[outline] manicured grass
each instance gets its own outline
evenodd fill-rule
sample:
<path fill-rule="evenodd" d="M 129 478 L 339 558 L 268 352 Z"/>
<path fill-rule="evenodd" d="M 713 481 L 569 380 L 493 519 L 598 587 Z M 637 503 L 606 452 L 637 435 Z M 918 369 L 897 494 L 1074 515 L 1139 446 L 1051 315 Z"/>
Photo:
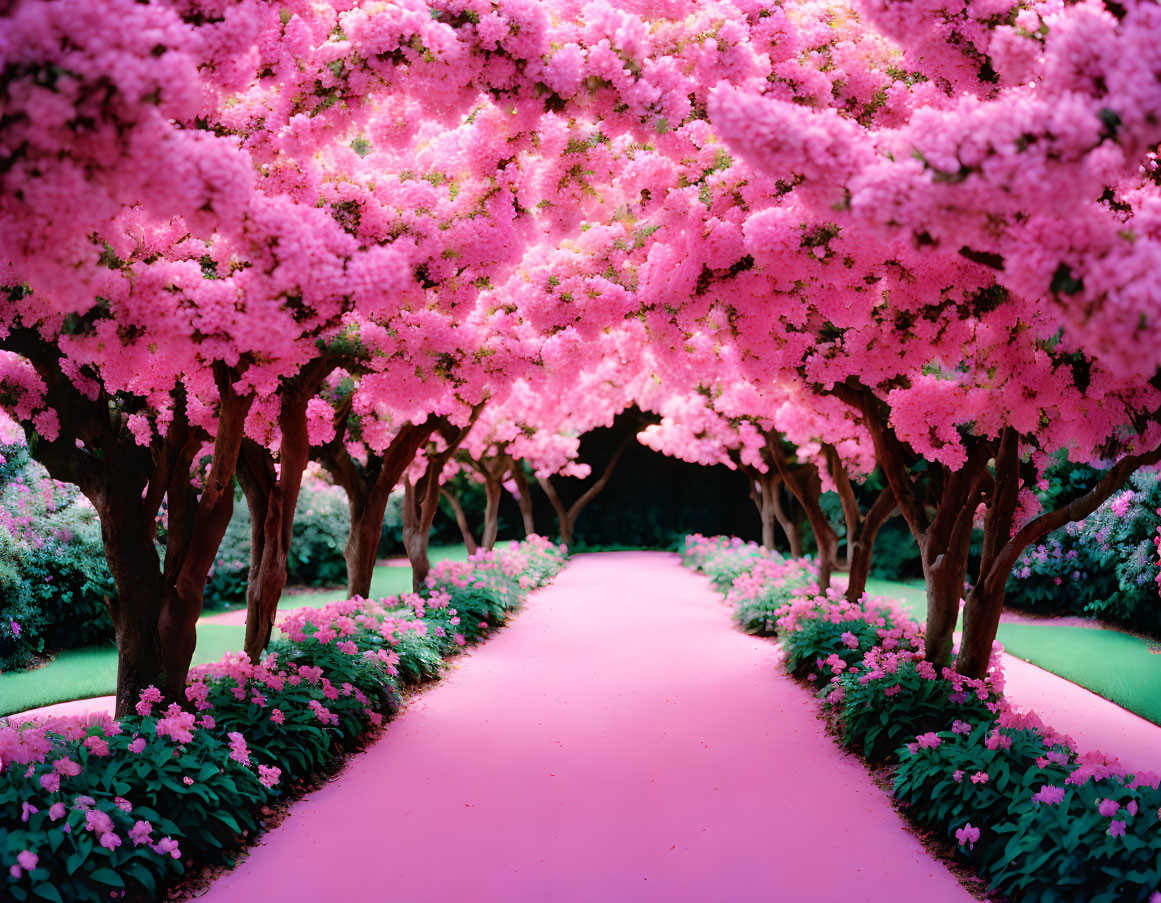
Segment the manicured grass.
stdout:
<path fill-rule="evenodd" d="M 997 636 L 1007 652 L 1083 687 L 1156 724 L 1161 724 L 1161 656 L 1151 652 L 1148 643 L 1142 639 L 1115 631 L 1083 627 L 1058 625 L 1047 621 L 1042 624 L 1001 624 Z M 869 592 L 899 599 L 917 620 L 925 620 L 927 607 L 923 586 L 873 579 L 868 581 Z M 962 627 L 962 616 L 957 627 Z"/>
<path fill-rule="evenodd" d="M 116 686 L 117 654 L 112 644 L 63 651 L 47 666 L 31 671 L 0 674 L 0 716 L 19 712 L 53 703 L 114 694 Z M 198 643 L 193 660 L 195 664 L 216 661 L 228 651 L 242 648 L 244 640 L 244 627 L 231 625 L 203 624 L 198 627 Z"/>
<path fill-rule="evenodd" d="M 109 695 L 115 693 L 117 660 L 115 648 L 111 644 L 63 651 L 45 666 L 32 671 L 0 673 L 0 717 L 59 702 Z M 239 625 L 204 623 L 198 625 L 198 643 L 194 658 L 194 664 L 216 661 L 228 651 L 241 649 L 244 641 L 244 627 Z M 376 567 L 372 583 L 372 597 L 396 595 L 411 590 L 411 571 L 409 567 Z M 318 607 L 346 597 L 344 588 L 285 594 L 279 603 L 280 608 Z M 462 545 L 434 548 L 429 551 L 432 563 L 445 559 L 464 560 L 469 556 Z"/>
<path fill-rule="evenodd" d="M 1157 724 L 1161 724 L 1161 655 L 1151 653 L 1147 643 L 1140 638 L 1113 631 L 1072 626 L 1017 624 L 1001 624 L 997 637 L 1009 653 L 1067 679 Z"/>

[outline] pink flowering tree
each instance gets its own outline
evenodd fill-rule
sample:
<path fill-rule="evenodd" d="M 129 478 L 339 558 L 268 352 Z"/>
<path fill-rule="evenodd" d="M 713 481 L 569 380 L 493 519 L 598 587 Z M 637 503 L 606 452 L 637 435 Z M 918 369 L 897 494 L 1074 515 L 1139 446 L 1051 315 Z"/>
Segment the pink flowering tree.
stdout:
<path fill-rule="evenodd" d="M 956 668 L 971 677 L 983 674 L 999 617 L 1005 583 L 1020 551 L 1045 532 L 1091 512 L 1137 467 L 1161 458 L 1152 350 L 1127 365 L 1123 335 L 1137 341 L 1155 317 L 1141 291 L 1104 274 L 1133 271 L 1152 246 L 1151 230 L 1137 216 L 1155 202 L 1147 150 L 1158 139 L 1142 105 L 1141 84 L 1156 85 L 1156 53 L 1137 51 L 1158 15 L 1153 4 L 1127 4 L 1110 12 L 1093 3 L 1041 14 L 1005 6 L 984 18 L 890 2 L 864 5 L 868 18 L 903 43 L 902 72 L 883 54 L 844 55 L 827 79 L 886 91 L 872 107 L 840 92 L 805 106 L 783 89 L 760 94 L 719 86 L 710 102 L 711 120 L 725 141 L 772 189 L 766 198 L 749 197 L 739 233 L 754 270 L 722 291 L 731 333 L 753 374 L 783 372 L 818 395 L 837 397 L 859 412 L 899 506 L 920 547 L 929 598 L 927 657 L 937 665 L 947 660 L 963 590 L 973 521 L 980 516 L 985 538 L 981 568 L 966 598 L 964 639 Z M 1074 460 L 1101 461 L 1109 471 L 1092 491 L 1054 511 L 1036 512 L 1030 489 L 1046 456 L 1064 447 Z"/>

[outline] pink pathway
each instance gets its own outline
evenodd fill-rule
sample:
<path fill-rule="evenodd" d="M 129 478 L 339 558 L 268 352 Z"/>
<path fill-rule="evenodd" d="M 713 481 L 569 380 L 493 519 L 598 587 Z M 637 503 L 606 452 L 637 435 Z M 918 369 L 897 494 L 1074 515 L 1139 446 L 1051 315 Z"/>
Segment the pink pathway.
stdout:
<path fill-rule="evenodd" d="M 283 903 L 421 903 L 567 903 L 777 901 L 788 903 L 874 903 L 912 899 L 943 903 L 972 899 L 942 865 L 928 856 L 854 757 L 843 754 L 823 730 L 810 695 L 781 675 L 775 646 L 733 630 L 727 609 L 703 578 L 682 569 L 674 556 L 658 553 L 616 553 L 576 558 L 550 588 L 535 594 L 512 626 L 466 657 L 446 679 L 415 700 L 369 751 L 353 760 L 342 777 L 300 802 L 236 871 L 219 879 L 204 898 L 213 903 L 277 900 Z"/>

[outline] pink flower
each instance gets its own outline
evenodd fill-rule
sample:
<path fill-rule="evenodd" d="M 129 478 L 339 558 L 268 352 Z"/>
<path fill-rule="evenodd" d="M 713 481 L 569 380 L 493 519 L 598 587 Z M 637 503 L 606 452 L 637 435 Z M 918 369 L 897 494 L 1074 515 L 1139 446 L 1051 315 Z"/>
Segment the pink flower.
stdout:
<path fill-rule="evenodd" d="M 884 689 L 884 695 L 889 697 L 895 695 L 901 691 L 902 687 L 900 684 L 894 684 Z"/>
<path fill-rule="evenodd" d="M 958 769 L 954 771 L 952 776 L 954 781 L 958 783 L 962 781 L 963 775 L 963 771 Z"/>
<path fill-rule="evenodd" d="M 22 802 L 22 810 L 21 821 L 25 823 L 29 821 L 31 815 L 36 813 L 39 811 L 37 807 L 31 805 L 27 802 Z"/>
<path fill-rule="evenodd" d="M 182 776 L 183 783 L 187 786 L 192 786 L 194 782 L 193 778 L 189 776 Z"/>
<path fill-rule="evenodd" d="M 852 649 L 857 649 L 859 645 L 859 639 L 850 631 L 846 631 L 840 636 L 841 641 L 848 647 Z"/>
<path fill-rule="evenodd" d="M 183 710 L 174 702 L 169 707 L 164 718 L 160 719 L 156 726 L 156 732 L 158 736 L 168 736 L 179 744 L 190 743 L 193 738 L 192 730 L 195 726 L 196 719 L 194 714 Z"/>
<path fill-rule="evenodd" d="M 138 820 L 130 831 L 129 836 L 134 845 L 137 846 L 149 843 L 152 826 L 150 822 L 143 820 Z"/>
<path fill-rule="evenodd" d="M 19 865 L 14 864 L 9 868 L 9 873 L 13 879 L 19 879 L 23 876 L 23 871 Z"/>
<path fill-rule="evenodd" d="M 104 834 L 112 831 L 114 827 L 111 817 L 106 813 L 97 809 L 91 809 L 86 812 L 86 830 L 95 832 L 98 834 Z"/>
<path fill-rule="evenodd" d="M 919 748 L 936 748 L 941 744 L 941 740 L 935 732 L 928 732 L 921 735 L 917 736 L 917 740 Z"/>
<path fill-rule="evenodd" d="M 971 781 L 974 783 L 987 783 L 989 779 L 989 775 L 985 772 L 977 772 L 971 776 Z"/>
<path fill-rule="evenodd" d="M 1061 802 L 1064 798 L 1065 792 L 1063 788 L 1051 785 L 1044 785 L 1033 797 L 1034 801 L 1041 802 L 1051 805 L 1055 805 Z"/>
<path fill-rule="evenodd" d="M 231 751 L 229 757 L 244 765 L 250 765 L 250 758 L 246 742 L 242 734 L 238 732 L 230 732 L 228 735 L 230 742 Z"/>
<path fill-rule="evenodd" d="M 196 723 L 205 730 L 212 730 L 216 725 L 216 720 L 211 716 L 205 715 Z"/>
<path fill-rule="evenodd" d="M 17 860 L 20 866 L 24 869 L 30 871 L 36 868 L 39 860 L 39 856 L 28 850 L 24 850 L 17 855 Z"/>
<path fill-rule="evenodd" d="M 63 817 L 66 813 L 66 808 L 65 803 L 59 802 L 52 805 L 48 811 L 51 819 L 55 821 Z"/>
<path fill-rule="evenodd" d="M 955 832 L 957 843 L 962 846 L 966 843 L 969 849 L 974 848 L 974 842 L 978 842 L 980 835 L 980 828 L 971 826 L 970 823 L 966 823 L 963 828 L 957 829 Z"/>
<path fill-rule="evenodd" d="M 321 678 L 323 673 L 321 667 L 313 666 L 315 667 L 304 667 L 299 669 L 299 675 L 312 684 L 317 684 Z"/>
<path fill-rule="evenodd" d="M 42 788 L 51 793 L 59 791 L 60 785 L 60 774 L 55 771 L 41 776 L 40 781 Z"/>
<path fill-rule="evenodd" d="M 346 640 L 336 644 L 339 651 L 349 655 L 354 655 L 357 653 L 358 649 L 357 645 L 352 641 Z"/>
<path fill-rule="evenodd" d="M 285 720 L 282 712 L 277 707 L 271 712 L 270 719 L 271 721 L 277 724 L 282 724 Z"/>
<path fill-rule="evenodd" d="M 998 729 L 991 732 L 987 737 L 985 743 L 987 748 L 993 750 L 1010 748 L 1011 744 L 1011 738 L 1006 735 L 1000 733 Z"/>
<path fill-rule="evenodd" d="M 259 764 L 258 768 L 260 779 L 260 783 L 269 788 L 273 788 L 279 781 L 281 772 L 279 768 L 275 767 L 269 767 Z"/>
<path fill-rule="evenodd" d="M 146 741 L 144 737 L 139 737 L 128 744 L 129 751 L 136 754 L 141 752 L 146 747 Z"/>
<path fill-rule="evenodd" d="M 954 721 L 951 729 L 954 734 L 963 734 L 965 735 L 970 733 L 972 728 L 969 723 L 957 719 Z"/>
<path fill-rule="evenodd" d="M 68 757 L 64 757 L 54 761 L 53 766 L 56 771 L 62 775 L 66 775 L 75 777 L 81 774 L 82 768 L 78 763 L 74 762 Z"/>
<path fill-rule="evenodd" d="M 132 804 L 127 800 L 121 797 L 115 797 L 114 802 L 117 807 L 127 813 L 132 811 Z"/>
<path fill-rule="evenodd" d="M 1125 835 L 1126 826 L 1125 821 L 1113 820 L 1107 832 L 1111 836 L 1116 837 Z"/>
<path fill-rule="evenodd" d="M 162 855 L 168 854 L 175 859 L 179 859 L 181 854 L 177 842 L 166 836 L 161 839 L 157 844 L 152 847 L 155 853 Z"/>
<path fill-rule="evenodd" d="M 110 831 L 101 835 L 99 841 L 100 845 L 112 851 L 121 845 L 122 839 L 115 833 Z"/>
<path fill-rule="evenodd" d="M 1098 807 L 1100 814 L 1105 817 L 1112 817 L 1120 808 L 1120 804 L 1114 800 L 1106 798 L 1101 801 Z"/>
<path fill-rule="evenodd" d="M 456 645 L 463 646 L 467 643 L 465 638 L 462 634 L 456 633 L 454 638 Z"/>

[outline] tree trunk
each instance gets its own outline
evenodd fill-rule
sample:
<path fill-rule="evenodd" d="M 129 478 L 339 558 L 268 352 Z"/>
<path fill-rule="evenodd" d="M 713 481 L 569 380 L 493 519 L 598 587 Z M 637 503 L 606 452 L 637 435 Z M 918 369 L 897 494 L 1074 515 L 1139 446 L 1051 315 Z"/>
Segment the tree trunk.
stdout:
<path fill-rule="evenodd" d="M 283 382 L 279 415 L 281 436 L 277 472 L 271 451 L 251 440 L 245 440 L 238 464 L 238 476 L 251 513 L 251 563 L 248 577 L 245 651 L 253 663 L 258 663 L 270 640 L 279 602 L 287 581 L 287 560 L 292 535 L 294 514 L 301 487 L 303 474 L 310 458 L 310 446 L 307 429 L 306 408 L 326 377 L 338 365 L 335 359 L 324 357 L 311 360 L 291 379 Z"/>
<path fill-rule="evenodd" d="M 763 473 L 754 468 L 742 467 L 743 471 L 748 475 L 750 487 L 749 495 L 759 513 L 761 528 L 762 546 L 769 551 L 775 551 L 775 526 L 776 520 L 772 496 L 777 492 L 778 482 L 771 481 L 769 473 Z"/>
<path fill-rule="evenodd" d="M 895 497 L 888 485 L 881 492 L 866 515 L 862 517 L 856 527 L 853 541 L 848 544 L 850 565 L 847 595 L 848 602 L 857 603 L 866 591 L 866 585 L 873 556 L 874 543 L 880 528 L 896 507 Z"/>
<path fill-rule="evenodd" d="M 517 491 L 514 495 L 522 517 L 525 539 L 535 534 L 534 516 L 530 485 L 522 462 L 514 460 L 511 470 L 512 477 L 517 487 Z"/>
<path fill-rule="evenodd" d="M 446 489 L 441 489 L 441 493 L 451 508 L 465 544 L 468 554 L 473 555 L 477 552 L 479 547 L 470 528 L 463 506 L 457 494 Z M 485 525 L 485 536 L 487 535 Z"/>
<path fill-rule="evenodd" d="M 106 560 L 117 589 L 116 596 L 109 600 L 110 615 L 113 622 L 118 658 L 116 716 L 121 717 L 134 714 L 134 707 L 142 691 L 150 685 L 161 687 L 165 685 L 157 639 L 163 585 L 158 554 L 150 531 L 134 526 L 135 519 L 124 510 L 125 506 L 113 502 L 96 506 L 102 529 Z"/>
<path fill-rule="evenodd" d="M 580 512 L 606 487 L 619 461 L 636 434 L 630 434 L 624 438 L 605 467 L 600 477 L 577 499 L 569 507 L 565 507 L 549 477 L 537 476 L 537 480 L 546 494 L 557 515 L 560 530 L 561 542 L 566 546 L 571 546 L 576 522 Z"/>
<path fill-rule="evenodd" d="M 1101 480 L 1085 494 L 1065 505 L 1042 514 L 1013 534 L 1014 519 L 1021 479 L 1019 468 L 1019 437 L 1010 427 L 1003 436 L 995 461 L 995 476 L 984 527 L 984 540 L 979 578 L 967 597 L 964 612 L 964 626 L 961 649 L 956 661 L 956 670 L 967 677 L 980 678 L 986 674 L 992 647 L 1000 621 L 1006 585 L 1016 561 L 1022 551 L 1051 531 L 1089 516 L 1121 487 L 1136 469 L 1161 461 L 1161 447 L 1121 458 L 1109 469 Z"/>
<path fill-rule="evenodd" d="M 782 499 L 782 488 L 780 487 L 771 494 L 771 501 L 775 517 L 787 537 L 791 557 L 800 559 L 803 555 L 803 542 L 801 530 L 798 521 L 786 508 Z"/>
<path fill-rule="evenodd" d="M 827 592 L 837 557 L 837 536 L 821 508 L 821 479 L 817 466 L 811 463 L 791 464 L 786 453 L 783 449 L 781 436 L 771 432 L 767 436 L 766 451 L 782 480 L 804 510 L 811 525 L 818 550 L 818 587 L 821 592 Z"/>
<path fill-rule="evenodd" d="M 425 516 L 419 493 L 410 480 L 405 478 L 404 483 L 403 526 L 403 540 L 406 553 L 412 569 L 412 587 L 414 592 L 418 592 L 424 587 L 427 575 L 430 571 L 430 563 L 428 555 L 428 543 L 431 524 L 434 517 L 434 510 L 429 517 Z"/>
<path fill-rule="evenodd" d="M 425 472 L 415 486 L 409 479 L 404 479 L 403 528 L 404 545 L 412 570 L 413 591 L 418 592 L 424 587 L 430 568 L 428 545 L 431 527 L 437 510 L 440 491 L 440 478 L 447 463 L 454 455 L 471 430 L 485 405 L 481 403 L 474 407 L 466 427 L 458 428 L 442 421 L 439 430 L 445 442 L 444 450 L 428 452 Z"/>
<path fill-rule="evenodd" d="M 502 488 L 500 478 L 485 478 L 485 484 L 486 502 L 482 543 L 483 549 L 490 550 L 494 548 L 498 535 L 498 519 Z"/>
<path fill-rule="evenodd" d="M 431 434 L 441 422 L 441 418 L 431 416 L 421 425 L 403 424 L 386 449 L 380 455 L 369 450 L 365 466 L 351 455 L 344 445 L 353 395 L 347 398 L 335 413 L 335 436 L 330 442 L 314 451 L 316 457 L 332 478 L 347 493 L 350 519 L 350 532 L 344 552 L 348 575 L 347 598 L 369 598 L 385 511 L 391 492 Z"/>

